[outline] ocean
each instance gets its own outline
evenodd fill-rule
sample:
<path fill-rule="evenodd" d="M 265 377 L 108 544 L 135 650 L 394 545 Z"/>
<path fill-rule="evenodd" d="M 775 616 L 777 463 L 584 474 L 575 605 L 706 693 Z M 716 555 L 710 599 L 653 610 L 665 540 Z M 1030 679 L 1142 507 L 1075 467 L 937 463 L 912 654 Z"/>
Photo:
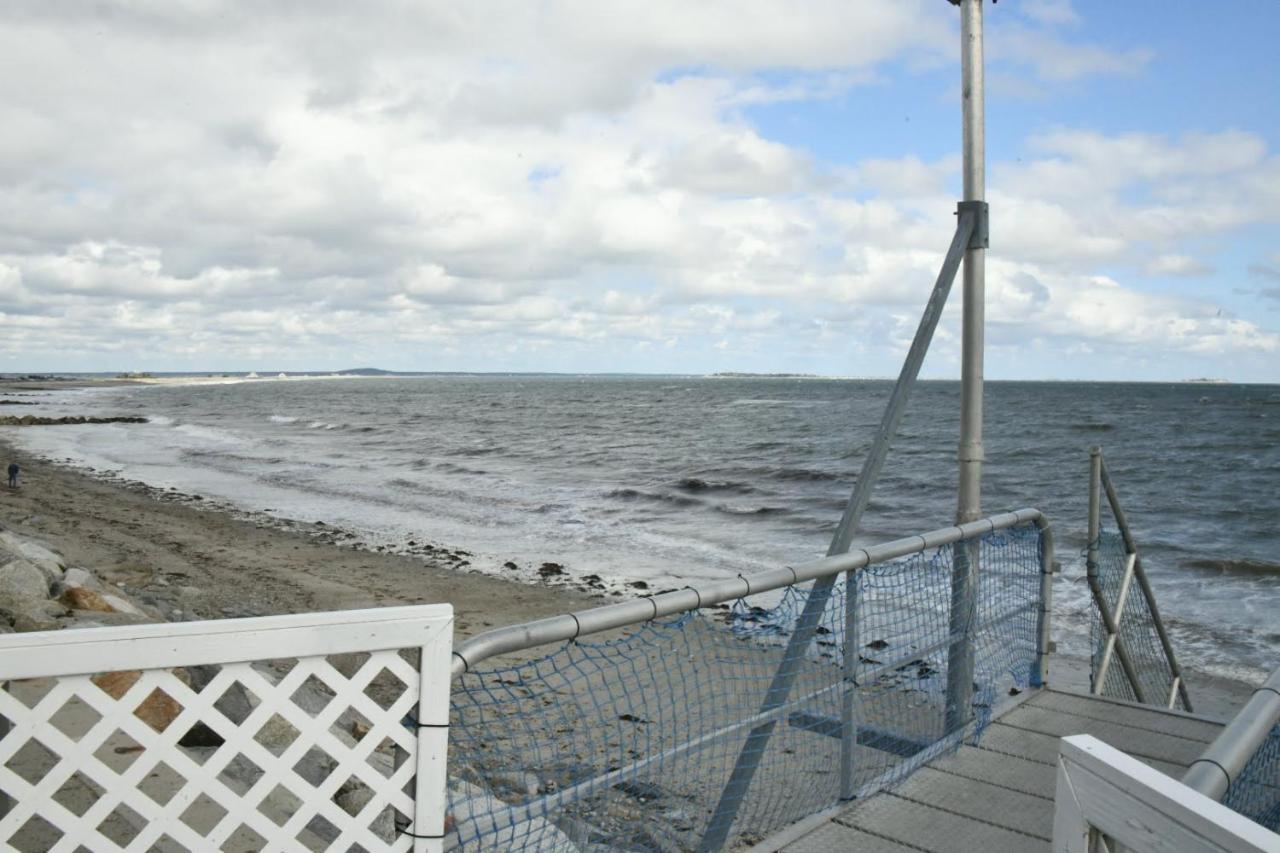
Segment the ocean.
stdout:
<path fill-rule="evenodd" d="M 570 577 L 589 575 L 661 589 L 803 561 L 824 554 L 893 385 L 887 381 L 746 377 L 485 375 L 254 381 L 222 384 L 130 386 L 44 393 L 20 414 L 145 415 L 150 423 L 6 429 L 6 435 L 25 451 L 108 474 L 231 503 L 246 511 L 353 531 L 366 546 L 402 551 L 424 541 L 470 551 L 468 569 L 531 579 L 543 562 L 561 563 Z M 991 381 L 986 388 L 984 509 L 988 514 L 1034 505 L 1051 518 L 1064 571 L 1056 587 L 1055 633 L 1067 653 L 1088 654 L 1088 592 L 1084 579 L 1089 447 L 1102 445 L 1183 665 L 1228 676 L 1255 678 L 1274 667 L 1280 646 L 1280 386 Z M 959 383 L 920 383 L 861 529 L 859 545 L 950 525 L 954 518 Z"/>

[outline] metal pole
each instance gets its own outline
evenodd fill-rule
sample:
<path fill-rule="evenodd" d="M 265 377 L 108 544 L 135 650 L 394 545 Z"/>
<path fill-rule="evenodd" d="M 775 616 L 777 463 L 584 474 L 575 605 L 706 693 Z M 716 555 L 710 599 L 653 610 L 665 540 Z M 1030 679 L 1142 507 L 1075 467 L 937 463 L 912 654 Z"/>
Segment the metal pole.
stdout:
<path fill-rule="evenodd" d="M 828 557 L 847 552 L 885 461 L 892 440 L 905 413 L 905 409 L 966 247 L 970 244 L 976 221 L 973 211 L 959 210 L 956 231 L 881 421 L 875 441 L 864 462 L 853 492 L 828 549 Z M 776 724 L 772 720 L 752 730 L 744 744 L 698 850 L 702 853 L 723 848 L 740 805 Z M 785 702 L 835 585 L 836 575 L 816 579 L 761 707 L 761 713 L 767 713 Z M 845 656 L 845 695 L 842 701 L 842 719 L 851 719 L 854 714 L 853 680 L 858 658 L 856 653 Z M 842 792 L 852 788 L 855 725 L 841 733 L 847 742 L 842 748 Z M 853 608 L 846 607 L 846 638 L 852 628 Z M 848 573 L 847 594 L 857 596 L 852 572 Z"/>
<path fill-rule="evenodd" d="M 1049 683 L 1049 659 L 1053 647 L 1051 638 L 1052 598 L 1053 577 L 1057 570 L 1051 526 L 1047 519 L 1041 518 L 1036 524 L 1040 534 L 1040 552 L 1041 586 L 1037 628 L 1038 645 L 1037 650 L 1037 661 L 1030 680 L 1032 686 L 1043 687 Z"/>
<path fill-rule="evenodd" d="M 982 468 L 985 251 L 985 221 L 982 239 L 971 242 L 964 255 L 963 278 L 962 361 L 957 522 L 962 523 L 981 517 L 981 482 Z M 970 628 L 973 617 L 980 566 L 979 541 L 958 544 L 954 552 L 949 630 L 952 642 L 948 655 L 946 713 L 946 731 L 961 729 L 970 719 L 974 661 Z M 982 0 L 961 0 L 961 40 L 963 187 L 963 204 L 983 204 L 985 195 L 985 141 Z"/>
<path fill-rule="evenodd" d="M 961 398 L 959 460 L 958 520 L 961 524 L 981 517 L 981 480 L 983 456 L 983 396 L 985 247 L 971 244 L 965 253 L 963 268 L 962 384 Z M 985 195 L 985 152 L 982 0 L 961 0 L 963 163 L 963 201 L 983 203 Z"/>

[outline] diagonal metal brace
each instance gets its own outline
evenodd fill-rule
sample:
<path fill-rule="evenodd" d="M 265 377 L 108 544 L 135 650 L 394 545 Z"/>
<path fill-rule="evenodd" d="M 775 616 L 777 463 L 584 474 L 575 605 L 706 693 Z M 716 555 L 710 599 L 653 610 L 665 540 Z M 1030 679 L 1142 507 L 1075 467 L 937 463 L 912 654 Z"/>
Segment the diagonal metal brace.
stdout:
<path fill-rule="evenodd" d="M 975 231 L 977 211 L 961 202 L 956 230 L 883 416 L 875 442 L 865 459 L 854 489 L 828 550 L 828 556 L 848 552 L 859 521 L 868 504 L 894 436 L 905 413 L 905 408 L 962 259 Z M 742 748 L 697 851 L 703 853 L 721 850 L 726 843 L 736 816 L 776 725 L 776 721 L 770 721 L 752 730 Z M 761 707 L 761 713 L 768 713 L 782 706 L 786 701 L 835 585 L 836 575 L 829 575 L 815 581 Z"/>

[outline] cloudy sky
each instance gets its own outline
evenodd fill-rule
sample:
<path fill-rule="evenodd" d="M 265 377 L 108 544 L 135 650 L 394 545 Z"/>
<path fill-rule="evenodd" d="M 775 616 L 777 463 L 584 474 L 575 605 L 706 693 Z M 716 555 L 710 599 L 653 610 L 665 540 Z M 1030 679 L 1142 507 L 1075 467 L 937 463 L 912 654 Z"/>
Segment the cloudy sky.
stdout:
<path fill-rule="evenodd" d="M 786 371 L 863 376 L 895 375 L 951 234 L 959 189 L 958 12 L 943 0 L 699 0 L 382 1 L 12 0 L 0 14 L 0 371 L 330 369 L 369 365 L 408 370 L 651 372 Z M 988 374 L 993 377 L 1280 380 L 1280 56 L 1280 4 L 1089 0 L 1008 0 L 987 8 L 990 249 Z M 956 312 L 945 319 L 924 373 L 957 376 Z"/>

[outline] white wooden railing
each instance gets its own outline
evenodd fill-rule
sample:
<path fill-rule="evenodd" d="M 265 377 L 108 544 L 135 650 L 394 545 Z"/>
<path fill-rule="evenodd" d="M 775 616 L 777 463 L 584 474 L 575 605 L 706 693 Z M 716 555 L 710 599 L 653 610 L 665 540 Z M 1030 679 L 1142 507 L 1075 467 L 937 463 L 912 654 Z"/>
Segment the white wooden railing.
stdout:
<path fill-rule="evenodd" d="M 21 850 L 349 850 L 440 851 L 444 827 L 452 626 L 452 607 L 434 605 L 243 619 L 0 636 L 0 713 L 5 730 L 0 741 L 0 848 Z"/>
<path fill-rule="evenodd" d="M 1078 735 L 1060 739 L 1053 836 L 1054 853 L 1104 853 L 1118 850 L 1211 853 L 1280 853 L 1280 837 L 1216 801 L 1089 735 Z"/>

